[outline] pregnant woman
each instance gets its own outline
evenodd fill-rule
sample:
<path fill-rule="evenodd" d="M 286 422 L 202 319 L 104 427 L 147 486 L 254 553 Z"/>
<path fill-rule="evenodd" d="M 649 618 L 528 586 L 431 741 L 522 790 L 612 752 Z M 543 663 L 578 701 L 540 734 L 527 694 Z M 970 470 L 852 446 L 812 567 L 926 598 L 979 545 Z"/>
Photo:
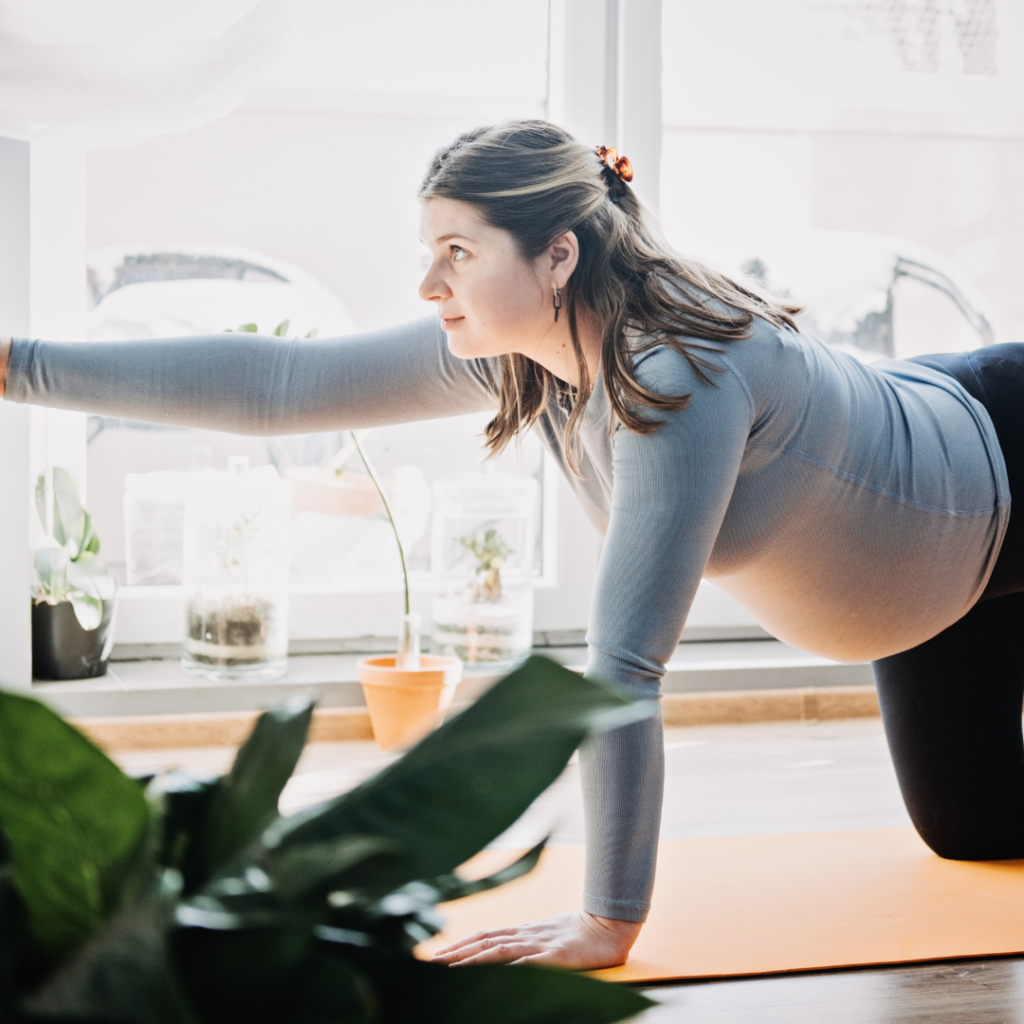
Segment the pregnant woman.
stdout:
<path fill-rule="evenodd" d="M 665 249 L 645 224 L 625 158 L 583 146 L 554 125 L 533 120 L 470 132 L 437 154 L 422 186 L 422 239 L 433 255 L 420 295 L 437 306 L 437 318 L 343 339 L 290 341 L 242 334 L 141 342 L 68 344 L 18 339 L 0 341 L 0 375 L 6 399 L 163 423 L 265 435 L 368 427 L 493 409 L 485 445 L 497 453 L 522 430 L 535 429 L 561 466 L 593 524 L 605 537 L 590 621 L 588 674 L 617 684 L 639 697 L 655 697 L 702 575 L 716 581 L 778 638 L 835 660 L 874 662 L 885 726 L 906 804 L 924 841 L 945 858 L 982 859 L 1024 857 L 1024 528 L 1010 524 L 1010 497 L 1024 487 L 1024 346 L 1002 345 L 963 355 L 863 364 L 799 332 L 792 307 L 775 303 Z M 662 724 L 650 719 L 596 737 L 579 754 L 587 823 L 587 868 L 581 911 L 468 938 L 438 955 L 446 963 L 529 961 L 574 968 L 598 968 L 624 962 L 648 912 L 655 871 L 663 785 Z M 378 274 L 388 274 L 387 251 L 369 244 L 364 251 Z"/>

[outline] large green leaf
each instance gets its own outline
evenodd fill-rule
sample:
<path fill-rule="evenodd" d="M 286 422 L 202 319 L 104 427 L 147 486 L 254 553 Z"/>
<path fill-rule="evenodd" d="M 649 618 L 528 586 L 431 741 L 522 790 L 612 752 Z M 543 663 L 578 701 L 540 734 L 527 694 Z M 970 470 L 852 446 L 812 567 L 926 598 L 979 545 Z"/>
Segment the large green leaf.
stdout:
<path fill-rule="evenodd" d="M 263 1024 L 278 1024 L 290 1020 L 290 1015 L 279 1013 L 280 1002 L 292 988 L 293 980 L 312 951 L 314 940 L 307 923 L 282 920 L 263 927 L 245 927 L 237 929 L 182 927 L 172 933 L 171 946 L 177 973 L 188 996 L 202 1019 L 210 1024 Z"/>
<path fill-rule="evenodd" d="M 265 859 L 264 864 L 276 894 L 287 904 L 320 903 L 332 891 L 356 884 L 367 867 L 380 859 L 392 856 L 394 852 L 392 845 L 380 837 L 357 836 L 348 836 L 327 842 L 303 844 L 287 848 L 278 856 Z"/>
<path fill-rule="evenodd" d="M 199 777 L 180 771 L 171 771 L 141 780 L 146 787 L 147 797 L 161 807 L 159 845 L 155 857 L 159 864 L 184 872 L 187 858 L 192 844 L 196 842 L 208 814 L 210 804 L 221 778 L 215 775 Z"/>
<path fill-rule="evenodd" d="M 489 1024 L 608 1024 L 636 1015 L 654 1003 L 634 989 L 606 983 L 575 974 L 530 966 L 486 965 L 456 968 L 410 960 L 396 961 L 373 972 L 373 979 L 385 1002 L 382 1024 L 408 1024 L 415 1021 L 428 1021 L 432 1024 L 466 1024 L 473 1021 Z"/>
<path fill-rule="evenodd" d="M 63 545 L 71 538 L 74 542 L 74 549 L 72 557 L 76 556 L 84 546 L 87 522 L 87 515 L 82 507 L 74 481 L 68 472 L 60 467 L 53 467 L 53 536 Z M 36 505 L 42 524 L 46 526 L 45 477 L 41 474 L 37 480 L 35 492 Z"/>
<path fill-rule="evenodd" d="M 177 872 L 168 871 L 155 881 L 151 892 L 142 899 L 122 906 L 85 945 L 61 965 L 52 977 L 22 1005 L 31 1013 L 49 1018 L 94 1020 L 110 1024 L 199 1024 L 199 1020 L 180 983 L 168 948 L 168 936 L 182 880 Z"/>
<path fill-rule="evenodd" d="M 273 825 L 263 839 L 271 850 L 350 835 L 381 836 L 391 840 L 402 855 L 381 863 L 375 885 L 387 889 L 415 879 L 431 879 L 451 872 L 515 822 L 539 794 L 553 782 L 587 733 L 649 715 L 654 708 L 636 703 L 604 684 L 585 678 L 549 660 L 535 656 L 484 694 L 476 703 L 423 740 L 398 761 L 351 792 L 327 804 Z"/>
<path fill-rule="evenodd" d="M 13 874 L 7 855 L 6 840 L 0 831 L 0 1021 L 7 1022 L 15 1018 L 17 1003 L 21 994 L 40 983 L 50 965 L 29 929 L 24 903 L 14 883 Z"/>
<path fill-rule="evenodd" d="M 313 706 L 307 698 L 294 698 L 282 706 L 261 715 L 248 739 L 239 750 L 230 773 L 216 786 L 193 855 L 189 857 L 186 879 L 189 888 L 200 885 L 249 846 L 276 817 L 279 798 L 301 755 L 309 728 Z"/>
<path fill-rule="evenodd" d="M 126 877 L 126 868 L 146 833 L 150 815 L 148 803 L 138 785 L 126 776 L 93 744 L 39 701 L 0 691 L 0 819 L 9 841 L 15 883 L 25 902 L 33 932 L 51 953 L 67 952 L 92 933 L 117 902 Z"/>
<path fill-rule="evenodd" d="M 306 960 L 292 983 L 291 990 L 277 1019 L 292 1024 L 370 1024 L 378 1018 L 374 1010 L 375 1001 L 368 980 L 354 965 L 341 956 L 317 947 Z"/>

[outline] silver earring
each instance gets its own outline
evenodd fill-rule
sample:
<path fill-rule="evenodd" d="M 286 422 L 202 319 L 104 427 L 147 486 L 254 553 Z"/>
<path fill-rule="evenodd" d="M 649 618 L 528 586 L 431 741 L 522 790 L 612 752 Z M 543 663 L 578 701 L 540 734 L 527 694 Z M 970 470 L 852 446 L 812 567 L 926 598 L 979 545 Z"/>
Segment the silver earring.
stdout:
<path fill-rule="evenodd" d="M 558 323 L 560 309 L 562 308 L 562 304 L 560 291 L 558 287 L 554 286 L 553 302 L 554 316 L 554 322 Z"/>

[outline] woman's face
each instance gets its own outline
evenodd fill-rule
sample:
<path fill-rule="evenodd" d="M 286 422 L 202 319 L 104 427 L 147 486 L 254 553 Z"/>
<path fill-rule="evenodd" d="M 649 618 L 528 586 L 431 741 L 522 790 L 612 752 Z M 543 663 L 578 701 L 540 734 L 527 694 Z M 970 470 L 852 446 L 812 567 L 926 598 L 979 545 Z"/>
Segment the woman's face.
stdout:
<path fill-rule="evenodd" d="M 553 270 L 551 256 L 545 253 L 535 261 L 522 259 L 510 234 L 487 223 L 473 205 L 461 201 L 439 198 L 424 201 L 421 222 L 421 239 L 431 252 L 431 263 L 420 287 L 420 297 L 436 303 L 451 353 L 462 358 L 491 357 L 513 352 L 533 353 L 553 326 L 552 301 L 554 283 L 564 286 L 564 268 Z"/>

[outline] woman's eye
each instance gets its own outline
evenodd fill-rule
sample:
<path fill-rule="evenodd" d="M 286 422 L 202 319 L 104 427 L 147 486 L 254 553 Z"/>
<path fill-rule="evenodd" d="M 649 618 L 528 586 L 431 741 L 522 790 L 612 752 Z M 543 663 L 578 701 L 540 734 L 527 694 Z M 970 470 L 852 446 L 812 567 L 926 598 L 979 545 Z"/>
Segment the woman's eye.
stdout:
<path fill-rule="evenodd" d="M 452 246 L 452 258 L 456 261 L 461 260 L 469 254 L 465 250 L 458 246 Z"/>

